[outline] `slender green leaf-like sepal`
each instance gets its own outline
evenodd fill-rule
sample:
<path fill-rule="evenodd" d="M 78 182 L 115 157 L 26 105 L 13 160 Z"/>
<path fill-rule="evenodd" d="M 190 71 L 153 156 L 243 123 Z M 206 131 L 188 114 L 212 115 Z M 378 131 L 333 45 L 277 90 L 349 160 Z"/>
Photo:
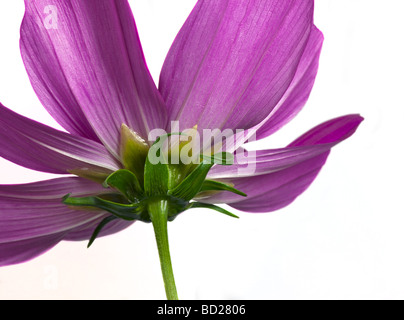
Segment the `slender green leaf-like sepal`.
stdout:
<path fill-rule="evenodd" d="M 188 201 L 193 199 L 197 193 L 199 193 L 202 186 L 210 169 L 211 169 L 214 164 L 212 163 L 201 163 L 180 183 L 177 187 L 170 191 L 170 194 L 175 197 Z"/>
<path fill-rule="evenodd" d="M 206 178 L 210 170 L 215 164 L 219 164 L 223 165 L 229 161 L 233 161 L 234 157 L 229 153 L 224 152 L 213 156 L 201 156 L 202 162 L 180 183 L 177 187 L 170 191 L 170 195 L 179 198 L 189 201 L 191 200 L 200 192 Z M 238 190 L 237 193 L 241 193 Z"/>
<path fill-rule="evenodd" d="M 169 162 L 168 158 L 163 149 L 163 145 L 168 138 L 173 135 L 181 135 L 181 133 L 171 133 L 158 137 L 157 139 L 150 149 L 147 157 L 145 166 L 144 171 L 144 186 L 145 192 L 147 196 L 156 196 L 167 195 L 170 185 L 172 179 Z"/>
<path fill-rule="evenodd" d="M 145 192 L 147 196 L 162 195 L 166 195 L 168 191 L 169 187 L 170 173 L 168 164 L 160 163 L 155 164 L 151 163 L 149 157 L 148 157 L 146 161 L 145 169 L 144 184 Z"/>
<path fill-rule="evenodd" d="M 219 191 L 228 191 L 245 197 L 248 195 L 238 190 L 228 184 L 212 180 L 205 180 L 201 188 L 200 192 Z"/>
<path fill-rule="evenodd" d="M 106 225 L 114 220 L 119 219 L 115 216 L 109 216 L 101 221 L 100 223 L 94 231 L 89 241 L 87 248 L 90 248 L 94 241 L 95 241 L 99 234 Z"/>
<path fill-rule="evenodd" d="M 63 203 L 70 206 L 85 207 L 89 207 L 101 209 L 106 211 L 112 214 L 118 218 L 129 221 L 139 220 L 145 222 L 150 222 L 146 215 L 142 215 L 144 209 L 143 205 L 139 204 L 128 204 L 130 205 L 116 203 L 97 197 L 89 197 L 77 198 L 66 196 L 63 201 Z"/>
<path fill-rule="evenodd" d="M 142 195 L 143 191 L 137 178 L 135 174 L 128 170 L 124 169 L 116 171 L 112 174 L 106 179 L 104 183 L 104 188 L 109 186 L 119 191 L 131 202 L 135 202 L 136 198 Z"/>
<path fill-rule="evenodd" d="M 236 215 L 218 206 L 211 204 L 202 203 L 198 202 L 193 202 L 190 207 L 190 209 L 197 208 L 204 208 L 214 210 L 218 212 L 222 213 L 231 217 L 239 219 L 240 218 Z"/>

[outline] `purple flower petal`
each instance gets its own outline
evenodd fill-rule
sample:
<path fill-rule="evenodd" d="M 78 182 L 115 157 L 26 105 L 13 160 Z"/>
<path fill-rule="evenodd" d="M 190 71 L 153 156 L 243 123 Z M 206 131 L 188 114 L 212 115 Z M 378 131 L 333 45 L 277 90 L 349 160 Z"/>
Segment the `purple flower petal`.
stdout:
<path fill-rule="evenodd" d="M 69 177 L 21 185 L 0 185 L 0 266 L 22 262 L 34 257 L 52 247 L 71 231 L 80 228 L 89 223 L 106 217 L 105 213 L 98 211 L 75 210 L 61 203 L 63 196 L 70 193 L 74 196 L 85 196 L 107 192 L 101 185 L 79 178 Z"/>
<path fill-rule="evenodd" d="M 0 243 L 0 266 L 7 266 L 25 262 L 34 258 L 44 253 L 53 247 L 61 241 L 66 233 L 67 232 L 60 232 L 62 233 L 53 234 L 41 237 L 34 238 L 11 242 L 5 243 Z"/>
<path fill-rule="evenodd" d="M 330 150 L 331 147 L 337 144 L 337 142 L 330 144 L 325 144 L 283 148 L 279 149 L 263 150 L 259 150 L 252 153 L 242 149 L 236 154 L 235 160 L 235 164 L 227 167 L 223 166 L 216 166 L 209 171 L 208 179 L 218 179 L 248 177 L 266 174 L 282 170 L 298 163 L 312 158 L 325 152 Z M 253 171 L 246 170 L 253 164 L 254 164 Z"/>
<path fill-rule="evenodd" d="M 231 152 L 236 150 L 244 144 L 248 139 L 254 135 L 257 140 L 265 138 L 275 132 L 295 117 L 302 108 L 308 99 L 316 77 L 323 40 L 323 34 L 313 24 L 310 37 L 297 69 L 296 73 L 288 89 L 276 106 L 260 123 L 250 128 L 240 135 L 233 136 L 231 141 L 235 141 L 234 146 L 227 151 Z"/>
<path fill-rule="evenodd" d="M 88 139 L 71 135 L 54 129 L 17 114 L 0 104 L 0 156 L 8 160 L 25 167 L 36 170 L 58 174 L 67 174 L 68 170 L 83 169 L 87 169 L 99 172 L 109 173 L 119 169 L 119 164 L 115 161 L 102 144 L 93 141 Z"/>
<path fill-rule="evenodd" d="M 239 210 L 250 212 L 271 212 L 283 208 L 291 203 L 301 194 L 307 189 L 317 176 L 326 161 L 330 151 L 283 170 L 271 174 L 252 177 L 247 181 L 247 177 L 242 181 L 238 180 L 234 182 L 237 188 L 244 188 L 250 196 L 245 201 L 235 201 L 235 203 L 229 203 L 229 205 Z"/>
<path fill-rule="evenodd" d="M 78 241 L 89 240 L 93 233 L 96 228 L 104 217 L 102 217 L 73 230 L 66 235 L 63 240 L 72 241 Z M 102 230 L 97 237 L 102 237 L 117 233 L 131 226 L 134 222 L 124 220 L 118 219 L 107 224 Z"/>
<path fill-rule="evenodd" d="M 160 81 L 160 90 L 168 106 L 171 120 L 180 120 L 180 125 L 184 128 L 198 124 L 199 128 L 240 129 L 248 129 L 258 124 L 270 113 L 280 100 L 292 81 L 301 57 L 305 49 L 312 27 L 313 1 L 271 0 L 265 1 L 251 0 L 203 1 L 200 0 L 177 37 L 168 55 L 163 68 Z"/>
<path fill-rule="evenodd" d="M 108 192 L 108 189 L 106 189 L 99 184 L 88 180 L 77 177 L 64 177 L 55 179 L 24 184 L 16 185 L 0 185 L 0 196 L 4 198 L 17 199 L 34 200 L 32 201 L 43 200 L 43 201 L 50 200 L 61 199 L 66 195 L 71 193 L 73 196 L 77 197 Z"/>
<path fill-rule="evenodd" d="M 73 0 L 69 1 L 59 0 L 25 0 L 26 11 L 21 30 L 21 50 L 26 67 L 35 91 L 47 109 L 67 130 L 85 137 L 94 138 L 93 130 L 110 151 L 117 156 L 118 152 L 121 126 L 123 122 L 146 139 L 150 129 L 164 128 L 167 120 L 164 103 L 150 75 L 146 65 L 132 13 L 127 0 Z"/>
<path fill-rule="evenodd" d="M 285 159 L 278 157 L 280 149 L 275 153 L 269 150 L 258 153 L 257 164 L 258 169 L 255 176 L 245 177 L 237 177 L 237 173 L 233 171 L 234 178 L 223 179 L 224 182 L 233 183 L 236 189 L 240 190 L 248 195 L 247 199 L 232 193 L 224 192 L 202 200 L 209 203 L 226 203 L 237 209 L 250 212 L 268 212 L 277 210 L 291 203 L 298 196 L 308 188 L 315 178 L 326 161 L 332 146 L 350 137 L 356 130 L 363 119 L 358 115 L 348 115 L 324 123 L 309 131 L 284 149 Z M 295 152 L 303 149 L 304 153 Z"/>
<path fill-rule="evenodd" d="M 304 53 L 300 62 L 294 78 L 287 91 L 277 105 L 259 127 L 255 137 L 259 139 L 265 138 L 275 132 L 296 116 L 299 111 L 301 110 L 308 99 L 315 81 L 318 69 L 321 50 L 323 42 L 323 35 L 314 25 Z"/>
<path fill-rule="evenodd" d="M 296 147 L 307 146 L 317 144 L 329 144 L 338 143 L 348 138 L 353 135 L 364 118 L 359 115 L 353 114 L 355 115 L 349 115 L 330 120 L 319 125 L 309 131 L 288 145 L 288 147 Z"/>
<path fill-rule="evenodd" d="M 0 185 L 1 222 L 0 229 L 0 243 L 15 241 L 47 235 L 62 232 L 73 229 L 101 217 L 104 213 L 95 211 L 77 210 L 71 208 L 62 203 L 63 197 L 70 193 L 75 196 L 81 196 L 97 194 L 107 192 L 101 185 L 83 179 L 70 177 L 21 185 Z"/>

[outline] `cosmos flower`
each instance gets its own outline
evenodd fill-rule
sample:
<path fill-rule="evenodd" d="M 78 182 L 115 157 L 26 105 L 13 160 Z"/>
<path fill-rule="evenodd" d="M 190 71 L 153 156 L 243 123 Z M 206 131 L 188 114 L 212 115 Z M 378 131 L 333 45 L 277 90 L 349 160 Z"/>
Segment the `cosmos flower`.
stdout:
<path fill-rule="evenodd" d="M 191 207 L 204 207 L 227 213 L 216 204 L 227 204 L 238 210 L 249 212 L 270 212 L 287 206 L 311 184 L 326 161 L 332 147 L 352 135 L 363 119 L 358 115 L 349 115 L 328 121 L 314 128 L 284 148 L 256 151 L 253 157 L 241 147 L 248 137 L 265 138 L 284 126 L 299 112 L 309 97 L 317 72 L 323 36 L 313 23 L 314 0 L 199 0 L 173 43 L 162 69 L 158 89 L 148 70 L 131 10 L 126 0 L 25 0 L 26 11 L 21 28 L 21 54 L 34 90 L 45 108 L 66 131 L 59 131 L 15 113 L 0 104 L 0 156 L 26 168 L 66 176 L 61 178 L 21 185 L 0 185 L 0 266 L 20 263 L 38 256 L 62 240 L 81 241 L 112 234 L 127 228 L 136 220 L 152 222 L 157 234 L 165 234 L 167 221 Z M 153 129 L 169 130 L 171 121 L 178 121 L 181 132 L 187 128 L 230 130 L 243 129 L 248 133 L 238 140 L 233 151 L 241 152 L 242 157 L 236 157 L 233 165 L 208 164 L 171 166 L 151 164 L 147 158 L 153 144 L 148 138 Z M 240 169 L 254 163 L 254 172 L 243 173 Z M 165 222 L 154 219 L 155 212 L 165 213 Z"/>

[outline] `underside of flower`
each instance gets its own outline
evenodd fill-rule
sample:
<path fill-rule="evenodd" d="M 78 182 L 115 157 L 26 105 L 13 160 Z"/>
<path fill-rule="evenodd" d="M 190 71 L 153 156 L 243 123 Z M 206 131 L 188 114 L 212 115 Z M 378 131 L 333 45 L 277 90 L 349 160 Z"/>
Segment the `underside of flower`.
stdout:
<path fill-rule="evenodd" d="M 241 196 L 248 196 L 227 183 L 206 179 L 211 168 L 215 165 L 232 165 L 234 161 L 233 155 L 226 152 L 211 155 L 211 151 L 205 152 L 192 148 L 193 141 L 184 133 L 173 133 L 158 137 L 151 147 L 136 133 L 125 125 L 121 126 L 121 161 L 125 167 L 108 176 L 102 185 L 111 192 L 88 197 L 73 197 L 66 195 L 63 199 L 64 205 L 88 209 L 95 209 L 107 212 L 111 215 L 103 219 L 95 229 L 88 243 L 89 248 L 105 226 L 117 219 L 122 219 L 128 221 L 139 221 L 153 224 L 156 237 L 167 295 L 168 299 L 178 299 L 177 295 L 170 257 L 168 241 L 167 222 L 172 221 L 180 214 L 189 209 L 196 208 L 205 208 L 214 210 L 232 217 L 239 217 L 218 206 L 199 202 L 193 200 L 204 194 L 225 191 L 232 192 Z M 85 178 L 99 180 L 99 176 L 86 172 Z M 169 139 L 185 135 L 185 139 Z M 190 161 L 180 161 L 188 157 Z M 184 150 L 187 157 L 181 157 L 180 154 L 184 155 Z"/>
<path fill-rule="evenodd" d="M 69 206 L 79 207 L 87 209 L 97 209 L 109 212 L 111 215 L 103 220 L 94 231 L 89 243 L 89 247 L 96 238 L 104 226 L 116 219 L 149 223 L 153 222 L 153 213 L 151 209 L 157 204 L 164 203 L 168 221 L 172 221 L 180 214 L 189 209 L 196 208 L 208 208 L 233 217 L 237 216 L 220 207 L 210 204 L 199 202 L 195 200 L 204 196 L 224 191 L 230 192 L 243 196 L 247 196 L 228 183 L 207 179 L 210 169 L 215 165 L 232 165 L 234 161 L 233 155 L 226 152 L 211 155 L 204 153 L 193 154 L 189 144 L 193 142 L 188 139 L 169 139 L 176 136 L 184 136 L 184 133 L 170 134 L 160 137 L 150 146 L 136 133 L 126 125 L 122 125 L 121 134 L 121 158 L 124 168 L 117 171 L 108 176 L 102 183 L 108 192 L 88 197 L 72 197 L 68 195 L 63 199 L 63 203 Z M 99 181 L 100 176 L 87 171 L 82 177 Z M 192 161 L 181 162 L 184 157 L 177 156 L 185 151 Z M 83 171 L 77 170 L 76 174 L 80 175 Z"/>
<path fill-rule="evenodd" d="M 134 19 L 127 0 L 58 0 L 25 0 L 26 10 L 21 28 L 21 54 L 34 90 L 46 109 L 65 131 L 54 129 L 17 114 L 0 104 L 0 156 L 19 165 L 33 170 L 66 176 L 62 178 L 22 185 L 0 185 L 0 222 L 4 223 L 0 233 L 0 267 L 25 262 L 43 253 L 61 241 L 89 241 L 89 247 L 96 238 L 121 231 L 136 221 L 151 223 L 155 232 L 168 299 L 177 298 L 168 245 L 167 224 L 189 208 L 208 208 L 233 217 L 237 216 L 216 205 L 224 204 L 241 211 L 254 213 L 276 211 L 289 205 L 311 185 L 325 163 L 333 147 L 351 136 L 363 120 L 361 116 L 354 114 L 333 119 L 318 125 L 283 148 L 248 151 L 243 147 L 253 135 L 258 140 L 268 137 L 292 120 L 300 111 L 309 97 L 317 72 L 324 35 L 313 23 L 314 0 L 256 0 L 198 1 L 173 43 L 162 68 L 158 86 L 154 81 L 147 66 Z M 226 143 L 224 148 L 209 138 L 201 144 L 191 138 L 206 130 L 231 131 L 235 143 Z M 173 122 L 182 124 L 166 134 L 167 125 Z M 155 129 L 165 132 L 150 136 Z"/>

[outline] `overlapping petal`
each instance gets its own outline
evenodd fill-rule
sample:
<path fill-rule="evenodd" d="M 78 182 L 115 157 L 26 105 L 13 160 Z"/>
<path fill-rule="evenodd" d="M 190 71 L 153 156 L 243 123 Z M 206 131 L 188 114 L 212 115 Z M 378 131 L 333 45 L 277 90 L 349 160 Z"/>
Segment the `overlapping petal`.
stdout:
<path fill-rule="evenodd" d="M 275 0 L 262 1 L 256 0 L 239 0 L 205 1 L 199 0 L 196 6 L 174 42 L 163 67 L 160 82 L 160 90 L 169 110 L 171 120 L 179 120 L 182 128 L 189 128 L 197 124 L 201 128 L 248 129 L 260 123 L 275 107 L 289 86 L 294 76 L 312 29 L 313 1 Z"/>
<path fill-rule="evenodd" d="M 318 69 L 320 55 L 324 38 L 320 30 L 313 26 L 308 43 L 301 59 L 295 75 L 287 91 L 277 105 L 265 119 L 258 126 L 256 134 L 256 139 L 261 139 L 270 135 L 278 130 L 295 117 L 305 104 L 309 97 L 314 84 Z"/>
<path fill-rule="evenodd" d="M 44 253 L 53 247 L 57 244 L 62 240 L 66 233 L 67 232 L 60 232 L 60 233 L 48 235 L 46 236 L 28 239 L 5 243 L 0 243 L 0 266 L 7 266 L 20 263 L 25 262 L 34 258 Z"/>
<path fill-rule="evenodd" d="M 304 52 L 301 58 L 295 75 L 289 87 L 274 109 L 258 124 L 246 130 L 241 133 L 237 133 L 230 137 L 228 141 L 233 141 L 232 145 L 228 147 L 227 151 L 232 152 L 238 149 L 252 137 L 257 140 L 263 139 L 275 132 L 296 116 L 303 107 L 310 95 L 318 71 L 319 61 L 323 40 L 323 34 L 313 25 L 309 39 Z"/>
<path fill-rule="evenodd" d="M 69 177 L 21 185 L 0 185 L 0 266 L 10 264 L 22 262 L 34 257 L 52 247 L 72 231 L 80 230 L 90 223 L 98 221 L 107 215 L 100 211 L 75 210 L 63 204 L 62 199 L 65 195 L 70 193 L 75 196 L 85 196 L 108 192 L 101 185 L 81 178 Z"/>
<path fill-rule="evenodd" d="M 62 203 L 63 197 L 69 194 L 79 196 L 83 196 L 104 193 L 108 191 L 99 184 L 81 178 L 73 177 L 68 177 L 20 185 L 0 185 L 0 201 L 1 205 L 0 214 L 2 223 L 0 227 L 0 243 L 16 241 L 48 235 L 66 231 L 79 227 L 100 217 L 104 213 L 84 210 L 81 211 L 72 209 Z"/>
<path fill-rule="evenodd" d="M 21 30 L 21 49 L 23 58 L 34 89 L 44 105 L 54 118 L 69 131 L 96 140 L 95 134 L 103 142 L 112 154 L 118 155 L 120 129 L 123 122 L 145 138 L 149 130 L 156 128 L 164 128 L 167 120 L 164 103 L 150 75 L 146 65 L 132 13 L 127 0 L 25 0 L 26 11 Z"/>
<path fill-rule="evenodd" d="M 279 150 L 274 151 L 264 151 L 258 154 L 256 163 L 258 171 L 245 177 L 238 177 L 238 173 L 229 167 L 227 177 L 222 181 L 234 184 L 235 188 L 242 191 L 248 195 L 247 199 L 231 193 L 224 192 L 202 200 L 203 202 L 216 203 L 226 203 L 240 210 L 252 212 L 268 212 L 277 210 L 289 204 L 308 188 L 323 166 L 329 154 L 331 147 L 351 136 L 356 130 L 363 119 L 358 115 L 350 115 L 328 121 L 316 127 L 305 134 L 284 149 L 284 158 L 280 156 Z M 246 165 L 244 163 L 235 167 L 241 169 Z M 221 176 L 226 176 L 223 169 Z M 306 151 L 304 153 L 296 152 L 302 150 Z M 214 174 L 208 178 L 214 178 Z M 234 178 L 229 178 L 232 174 Z M 215 176 L 218 177 L 218 171 Z"/>
<path fill-rule="evenodd" d="M 104 217 L 95 220 L 90 222 L 80 227 L 73 230 L 66 235 L 63 240 L 72 241 L 88 241 L 93 234 L 95 230 L 100 223 Z M 116 219 L 105 226 L 97 236 L 100 237 L 107 236 L 121 231 L 129 227 L 134 223 L 126 220 L 120 219 Z"/>
<path fill-rule="evenodd" d="M 236 163 L 233 165 L 228 167 L 222 166 L 215 166 L 209 173 L 209 179 L 220 179 L 236 177 L 238 178 L 261 175 L 279 171 L 297 163 L 313 158 L 315 156 L 330 150 L 337 142 L 333 142 L 335 143 L 292 147 L 277 149 L 249 151 L 242 149 L 237 151 L 235 159 Z"/>
<path fill-rule="evenodd" d="M 0 156 L 19 165 L 32 169 L 57 174 L 66 174 L 70 170 L 83 169 L 90 170 L 101 173 L 109 173 L 118 169 L 119 165 L 102 144 L 85 138 L 71 135 L 54 129 L 17 114 L 0 104 Z"/>

